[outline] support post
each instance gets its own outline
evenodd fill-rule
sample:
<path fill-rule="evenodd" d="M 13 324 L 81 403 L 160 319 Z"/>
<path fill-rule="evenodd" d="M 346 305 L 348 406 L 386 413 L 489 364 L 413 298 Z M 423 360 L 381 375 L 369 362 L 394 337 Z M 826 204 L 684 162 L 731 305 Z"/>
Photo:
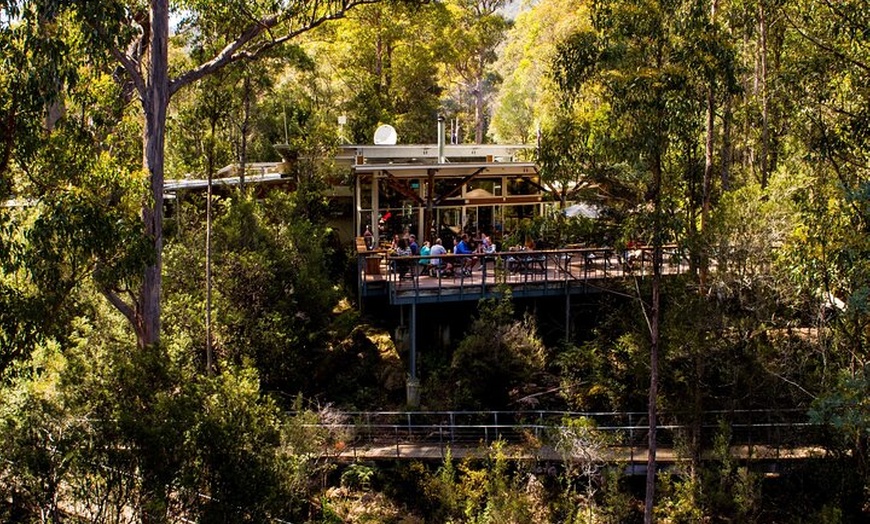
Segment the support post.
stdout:
<path fill-rule="evenodd" d="M 416 371 L 416 303 L 410 304 L 410 317 L 409 322 L 410 326 L 409 333 L 409 372 L 406 387 L 407 405 L 412 408 L 417 408 L 420 404 L 420 386 Z"/>
<path fill-rule="evenodd" d="M 410 306 L 410 354 L 409 365 L 410 367 L 409 372 L 411 379 L 416 380 L 417 376 L 416 375 L 416 303 L 412 303 Z"/>
<path fill-rule="evenodd" d="M 376 249 L 380 243 L 379 216 L 380 212 L 378 178 L 376 173 L 372 173 L 371 188 L 372 216 L 371 220 L 372 226 L 372 230 L 374 237 L 373 244 Z"/>
<path fill-rule="evenodd" d="M 571 295 L 566 288 L 565 319 L 565 341 L 566 345 L 570 343 L 571 339 L 570 329 L 571 307 L 571 300 L 570 302 Z"/>

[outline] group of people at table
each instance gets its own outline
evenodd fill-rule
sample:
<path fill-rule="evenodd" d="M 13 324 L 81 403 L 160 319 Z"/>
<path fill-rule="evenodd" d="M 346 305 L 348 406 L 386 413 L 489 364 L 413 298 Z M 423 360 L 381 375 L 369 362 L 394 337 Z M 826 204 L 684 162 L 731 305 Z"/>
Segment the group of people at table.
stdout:
<path fill-rule="evenodd" d="M 454 238 L 452 250 L 448 250 L 443 244 L 441 238 L 436 238 L 431 244 L 428 240 L 419 245 L 414 234 L 407 232 L 404 236 L 395 234 L 390 245 L 386 250 L 391 269 L 402 279 L 408 276 L 427 275 L 435 277 L 460 275 L 469 276 L 485 262 L 487 255 L 494 255 L 497 251 L 496 245 L 486 233 L 480 232 L 477 238 L 471 240 L 466 232 Z M 517 254 L 505 258 L 507 269 L 511 271 L 521 271 L 536 262 L 540 264 L 539 257 Z M 544 249 L 542 241 L 538 240 L 534 245 L 510 247 L 509 251 L 528 251 Z M 370 250 L 373 246 L 373 237 L 368 225 L 363 235 Z M 405 260 L 402 257 L 419 257 Z"/>
<path fill-rule="evenodd" d="M 400 279 L 410 275 L 427 274 L 431 276 L 449 276 L 458 273 L 464 276 L 469 276 L 477 267 L 482 255 L 495 253 L 496 247 L 488 235 L 481 233 L 479 239 L 475 242 L 471 242 L 467 233 L 455 238 L 452 251 L 448 251 L 443 245 L 441 238 L 436 238 L 433 243 L 426 241 L 418 245 L 415 234 L 409 234 L 406 238 L 396 234 L 388 251 L 394 264 L 394 268 Z M 399 257 L 419 256 L 419 259 L 403 260 Z M 451 257 L 450 254 L 457 255 L 465 255 L 460 257 Z"/>

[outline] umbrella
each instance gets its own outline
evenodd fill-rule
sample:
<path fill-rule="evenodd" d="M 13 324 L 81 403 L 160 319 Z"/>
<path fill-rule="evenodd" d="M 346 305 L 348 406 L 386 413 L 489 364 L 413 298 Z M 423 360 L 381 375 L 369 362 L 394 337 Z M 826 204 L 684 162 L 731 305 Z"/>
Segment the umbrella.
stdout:
<path fill-rule="evenodd" d="M 574 204 L 568 207 L 563 210 L 564 215 L 568 217 L 573 217 L 580 216 L 591 219 L 598 218 L 600 214 L 597 208 L 591 205 L 583 203 L 577 203 L 579 204 Z"/>

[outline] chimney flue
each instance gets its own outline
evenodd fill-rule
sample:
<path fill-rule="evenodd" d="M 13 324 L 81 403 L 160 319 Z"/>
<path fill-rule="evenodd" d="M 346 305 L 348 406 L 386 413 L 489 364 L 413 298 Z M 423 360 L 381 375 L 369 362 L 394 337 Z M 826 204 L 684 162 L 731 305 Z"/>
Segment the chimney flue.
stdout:
<path fill-rule="evenodd" d="M 438 138 L 437 137 L 438 153 L 438 163 L 445 163 L 445 120 L 443 116 L 439 115 L 437 120 L 438 122 L 437 132 Z"/>

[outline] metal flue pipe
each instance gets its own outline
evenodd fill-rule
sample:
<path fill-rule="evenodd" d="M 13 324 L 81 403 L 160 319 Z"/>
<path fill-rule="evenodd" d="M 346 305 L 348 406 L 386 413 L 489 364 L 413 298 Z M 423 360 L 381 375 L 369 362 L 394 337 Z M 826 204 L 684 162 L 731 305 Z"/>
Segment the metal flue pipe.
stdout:
<path fill-rule="evenodd" d="M 445 163 L 445 119 L 443 115 L 439 115 L 437 120 L 438 124 L 437 130 L 438 160 L 439 163 Z"/>

